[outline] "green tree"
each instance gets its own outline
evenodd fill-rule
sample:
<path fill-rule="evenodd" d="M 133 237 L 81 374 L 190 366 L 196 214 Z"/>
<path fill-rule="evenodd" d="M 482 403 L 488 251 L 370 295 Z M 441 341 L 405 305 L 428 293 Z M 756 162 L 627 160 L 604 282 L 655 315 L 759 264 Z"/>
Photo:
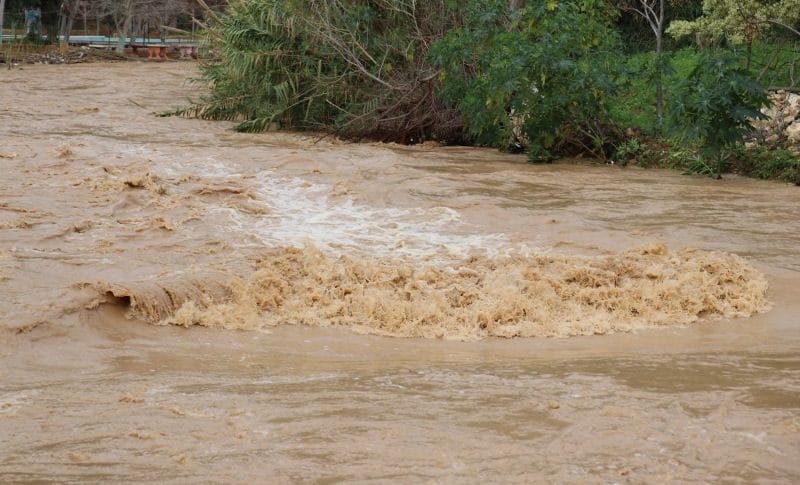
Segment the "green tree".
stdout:
<path fill-rule="evenodd" d="M 747 67 L 749 69 L 753 43 L 776 26 L 800 37 L 800 32 L 794 27 L 800 20 L 800 0 L 703 0 L 703 15 L 694 21 L 673 21 L 666 32 L 677 38 L 694 36 L 699 45 L 704 46 L 724 40 L 732 44 L 746 45 L 747 51 Z"/>
<path fill-rule="evenodd" d="M 616 36 L 610 25 L 612 13 L 605 2 L 592 0 L 531 2 L 513 11 L 506 0 L 472 0 L 466 5 L 464 26 L 451 31 L 431 48 L 431 61 L 442 69 L 440 94 L 445 101 L 458 108 L 466 123 L 470 135 L 477 143 L 505 149 L 512 145 L 515 139 L 524 138 L 531 159 L 547 160 L 571 143 L 582 144 L 597 155 L 603 156 L 602 128 L 606 119 L 607 95 L 614 90 L 611 73 L 615 64 Z"/>
<path fill-rule="evenodd" d="M 759 108 L 768 105 L 769 101 L 765 89 L 755 81 L 747 77 L 746 73 L 730 55 L 716 57 L 706 54 L 700 58 L 695 67 L 675 89 L 669 112 L 670 126 L 681 142 L 696 142 L 701 144 L 702 164 L 694 171 L 703 172 L 721 178 L 728 150 L 742 142 L 743 135 L 751 128 L 751 120 L 765 118 Z"/>
<path fill-rule="evenodd" d="M 664 97 L 663 86 L 663 80 L 665 68 L 665 59 L 663 55 L 663 38 L 665 23 L 665 8 L 666 0 L 629 0 L 623 3 L 621 9 L 634 12 L 646 21 L 655 36 L 655 70 L 656 114 L 659 127 L 661 127 L 663 120 Z"/>

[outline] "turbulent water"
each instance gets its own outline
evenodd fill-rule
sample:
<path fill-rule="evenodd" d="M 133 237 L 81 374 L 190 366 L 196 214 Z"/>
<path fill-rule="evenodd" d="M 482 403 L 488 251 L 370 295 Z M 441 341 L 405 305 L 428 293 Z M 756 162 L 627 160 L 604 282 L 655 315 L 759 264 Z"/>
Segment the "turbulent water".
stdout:
<path fill-rule="evenodd" d="M 197 93 L 192 64 L 122 64 L 36 67 L 0 72 L 0 481 L 251 481 L 269 477 L 282 481 L 496 481 L 619 482 L 711 480 L 796 482 L 800 473 L 800 327 L 800 191 L 795 187 L 730 177 L 722 181 L 651 171 L 581 164 L 530 165 L 523 158 L 477 149 L 344 143 L 318 136 L 233 134 L 229 124 L 152 116 Z"/>

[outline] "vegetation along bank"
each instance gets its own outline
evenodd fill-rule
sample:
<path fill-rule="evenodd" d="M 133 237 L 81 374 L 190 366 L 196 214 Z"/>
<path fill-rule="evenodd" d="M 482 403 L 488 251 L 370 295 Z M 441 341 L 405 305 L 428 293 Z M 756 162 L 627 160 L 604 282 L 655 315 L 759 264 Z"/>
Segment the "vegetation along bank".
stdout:
<path fill-rule="evenodd" d="M 800 162 L 798 158 L 797 113 L 774 108 L 799 92 L 800 0 L 632 0 L 612 2 L 604 0 L 525 0 L 412 1 L 232 0 L 224 11 L 209 15 L 205 31 L 214 57 L 203 66 L 203 77 L 211 88 L 210 94 L 181 113 L 208 119 L 234 120 L 241 131 L 284 129 L 324 131 L 346 138 L 412 143 L 433 140 L 447 144 L 471 144 L 527 153 L 532 161 L 547 161 L 566 156 L 588 156 L 611 163 L 669 167 L 719 177 L 727 171 L 800 184 Z"/>

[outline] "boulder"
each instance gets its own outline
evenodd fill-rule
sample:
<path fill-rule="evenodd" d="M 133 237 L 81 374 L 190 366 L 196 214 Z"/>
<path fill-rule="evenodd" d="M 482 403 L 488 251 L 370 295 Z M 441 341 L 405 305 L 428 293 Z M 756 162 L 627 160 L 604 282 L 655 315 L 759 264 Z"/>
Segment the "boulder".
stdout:
<path fill-rule="evenodd" d="M 762 140 L 769 146 L 783 146 L 787 148 L 800 146 L 800 94 L 781 91 L 770 93 L 769 97 L 771 104 L 760 110 L 767 118 L 759 120 L 751 120 L 751 125 L 754 131 L 748 141 Z"/>
<path fill-rule="evenodd" d="M 792 143 L 796 144 L 800 143 L 800 121 L 796 121 L 790 125 L 784 130 L 788 140 Z"/>

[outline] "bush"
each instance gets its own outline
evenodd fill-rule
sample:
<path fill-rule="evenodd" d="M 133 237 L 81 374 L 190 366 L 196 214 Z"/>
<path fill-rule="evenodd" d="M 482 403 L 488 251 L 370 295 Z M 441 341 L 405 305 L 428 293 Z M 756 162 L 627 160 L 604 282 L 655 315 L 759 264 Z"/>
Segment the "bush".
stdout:
<path fill-rule="evenodd" d="M 611 15 L 603 1 L 566 1 L 528 2 L 528 6 L 511 12 L 507 0 L 471 0 L 466 7 L 463 27 L 452 30 L 432 47 L 430 55 L 434 65 L 442 68 L 440 96 L 451 106 L 456 106 L 463 117 L 470 136 L 479 144 L 505 149 L 526 144 L 531 159 L 546 160 L 558 153 L 573 151 L 587 151 L 605 158 L 609 136 L 616 132 L 607 118 L 607 100 L 615 88 L 612 73 L 617 64 L 616 49 L 618 45 L 610 23 Z"/>
<path fill-rule="evenodd" d="M 632 137 L 617 145 L 615 155 L 616 162 L 621 166 L 634 165 L 645 168 L 662 168 L 680 170 L 685 174 L 702 172 L 702 160 L 694 146 L 686 147 L 678 147 L 666 140 L 658 138 L 642 138 Z"/>
<path fill-rule="evenodd" d="M 408 142 L 428 138 L 459 138 L 462 130 L 458 112 L 443 106 L 434 95 L 436 74 L 426 61 L 428 43 L 459 22 L 459 15 L 452 0 L 434 0 L 422 2 L 347 0 L 332 2 L 321 0 L 231 0 L 227 13 L 217 16 L 209 25 L 208 38 L 216 57 L 203 66 L 203 77 L 211 87 L 211 94 L 183 113 L 205 118 L 240 121 L 236 128 L 241 131 L 261 131 L 272 128 L 331 131 L 345 137 L 366 137 L 390 141 Z"/>
<path fill-rule="evenodd" d="M 762 147 L 756 147 L 752 149 L 739 148 L 734 150 L 731 165 L 732 170 L 743 175 L 763 179 L 775 179 L 794 184 L 800 186 L 800 156 L 792 151 L 780 149 L 767 150 Z"/>
<path fill-rule="evenodd" d="M 645 158 L 649 158 L 649 147 L 637 138 L 633 137 L 628 139 L 617 145 L 615 154 L 616 160 L 620 165 L 625 166 L 632 162 L 639 164 L 640 159 Z"/>
<path fill-rule="evenodd" d="M 652 77 L 655 60 L 655 52 L 642 52 L 626 56 L 623 64 L 626 74 L 619 82 L 620 87 L 619 91 L 610 104 L 610 114 L 615 123 L 623 129 L 634 128 L 652 136 L 658 133 Z M 746 76 L 758 80 L 764 85 L 777 86 L 796 86 L 797 47 L 766 43 L 757 43 L 753 46 L 751 64 Z M 693 48 L 684 48 L 664 54 L 671 66 L 664 78 L 664 89 L 668 109 L 670 98 L 677 87 L 705 57 L 703 51 Z M 742 49 L 726 48 L 721 52 L 736 58 L 740 67 L 746 67 L 746 54 Z"/>
<path fill-rule="evenodd" d="M 681 142 L 696 142 L 700 144 L 703 158 L 697 166 L 699 173 L 706 173 L 713 167 L 712 171 L 718 179 L 725 168 L 726 151 L 742 142 L 743 135 L 747 130 L 752 129 L 751 120 L 765 118 L 759 109 L 769 103 L 765 89 L 748 77 L 731 56 L 724 55 L 717 57 L 704 55 L 685 80 L 677 85 L 671 99 L 670 108 L 668 112 L 672 130 Z"/>

